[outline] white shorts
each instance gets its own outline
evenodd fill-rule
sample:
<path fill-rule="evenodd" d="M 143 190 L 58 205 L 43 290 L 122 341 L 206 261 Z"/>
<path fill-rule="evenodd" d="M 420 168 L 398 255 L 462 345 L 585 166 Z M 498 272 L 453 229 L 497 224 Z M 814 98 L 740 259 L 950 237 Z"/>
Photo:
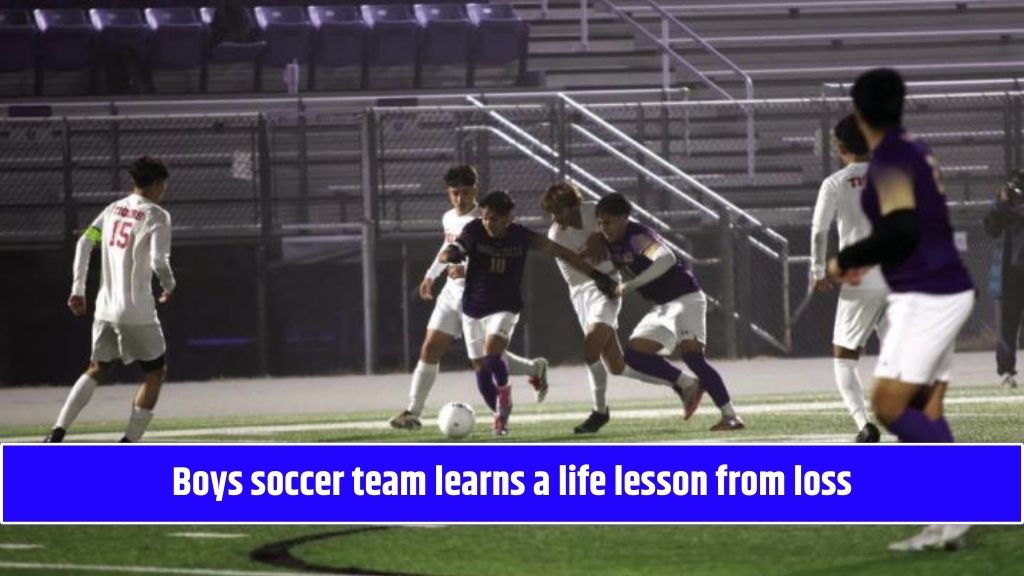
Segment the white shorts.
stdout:
<path fill-rule="evenodd" d="M 147 361 L 156 359 L 165 354 L 166 348 L 165 340 L 160 324 L 142 325 L 122 325 L 94 319 L 93 328 L 93 334 L 92 361 L 105 363 L 120 359 L 125 365 L 130 364 L 137 360 Z"/>
<path fill-rule="evenodd" d="M 509 312 L 498 312 L 478 319 L 463 315 L 462 320 L 462 329 L 468 354 L 470 359 L 479 359 L 484 357 L 485 343 L 487 336 L 496 335 L 510 342 L 520 315 Z"/>
<path fill-rule="evenodd" d="M 959 332 L 971 313 L 975 300 L 974 290 L 949 295 L 936 295 L 920 293 L 902 293 L 889 295 L 886 315 L 888 330 L 883 340 L 879 359 L 875 371 L 875 377 L 891 379 L 910 384 L 929 385 L 936 381 L 950 381 L 955 343 Z"/>
<path fill-rule="evenodd" d="M 600 323 L 608 325 L 614 329 L 618 328 L 618 317 L 622 304 L 622 298 L 610 299 L 601 292 L 593 282 L 588 282 L 570 289 L 570 298 L 581 327 L 585 334 L 589 326 Z"/>
<path fill-rule="evenodd" d="M 836 313 L 832 344 L 851 350 L 859 350 L 865 346 L 872 332 L 878 329 L 880 340 L 884 331 L 883 327 L 888 291 L 884 290 L 848 290 L 846 285 L 840 291 Z"/>
<path fill-rule="evenodd" d="M 463 287 L 453 285 L 449 279 L 435 301 L 435 305 L 427 325 L 427 329 L 445 333 L 457 339 L 462 336 L 462 303 Z"/>
<path fill-rule="evenodd" d="M 631 334 L 630 339 L 641 338 L 656 341 L 663 346 L 662 353 L 671 354 L 681 341 L 694 339 L 706 344 L 706 316 L 707 302 L 703 291 L 697 291 L 683 296 L 665 304 L 657 305 L 646 315 L 641 320 Z"/>

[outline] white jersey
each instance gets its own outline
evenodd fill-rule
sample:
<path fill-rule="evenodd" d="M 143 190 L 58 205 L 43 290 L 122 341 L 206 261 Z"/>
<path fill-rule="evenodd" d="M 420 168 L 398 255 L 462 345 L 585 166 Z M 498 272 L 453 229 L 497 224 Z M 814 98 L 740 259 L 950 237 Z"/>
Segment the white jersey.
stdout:
<path fill-rule="evenodd" d="M 813 216 L 811 238 L 811 274 L 813 279 L 818 280 L 825 277 L 828 234 L 833 220 L 837 221 L 840 250 L 869 236 L 872 231 L 872 227 L 861 206 L 861 192 L 866 182 L 868 163 L 852 163 L 825 179 L 820 188 Z M 850 288 L 875 289 L 887 289 L 879 267 L 874 267 L 862 280 L 859 286 Z"/>
<path fill-rule="evenodd" d="M 107 206 L 93 222 L 80 241 L 76 253 L 72 294 L 84 295 L 90 255 L 93 244 L 98 243 L 101 247 L 101 283 L 96 302 L 95 319 L 122 325 L 144 325 L 159 324 L 153 294 L 152 277 L 155 272 L 163 290 L 169 293 L 173 291 L 176 283 L 170 266 L 171 220 L 168 212 L 153 202 L 137 194 L 132 194 Z"/>
<path fill-rule="evenodd" d="M 580 206 L 581 222 L 581 228 L 563 227 L 556 223 L 552 223 L 547 235 L 550 240 L 576 253 L 581 252 L 586 246 L 587 241 L 590 236 L 598 232 L 596 213 L 596 202 L 582 202 Z M 564 278 L 572 289 L 594 281 L 559 258 L 555 260 Z M 615 271 L 610 259 L 595 265 L 596 269 L 607 274 L 611 274 Z"/>
<path fill-rule="evenodd" d="M 457 239 L 466 224 L 479 217 L 479 207 L 475 207 L 465 214 L 459 215 L 456 209 L 450 209 L 443 215 L 442 222 L 444 234 L 444 240 L 441 249 L 442 250 Z M 447 265 L 440 263 L 436 258 L 426 274 L 430 279 L 435 279 L 447 270 Z M 454 289 L 463 289 L 465 284 L 465 278 L 456 279 L 448 278 L 445 286 L 445 290 L 450 286 Z"/>

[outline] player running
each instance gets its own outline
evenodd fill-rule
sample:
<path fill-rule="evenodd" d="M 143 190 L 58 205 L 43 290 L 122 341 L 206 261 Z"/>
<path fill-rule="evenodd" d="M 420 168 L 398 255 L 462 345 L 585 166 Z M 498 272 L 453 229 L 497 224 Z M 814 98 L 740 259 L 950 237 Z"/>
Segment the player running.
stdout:
<path fill-rule="evenodd" d="M 629 279 L 619 284 L 615 293 L 624 296 L 635 291 L 655 306 L 634 329 L 624 353 L 625 363 L 636 371 L 664 381 L 676 382 L 682 372 L 659 354 L 671 355 L 681 344 L 683 361 L 699 380 L 698 390 L 706 390 L 722 413 L 720 421 L 711 427 L 711 431 L 728 431 L 744 429 L 745 425 L 732 406 L 729 394 L 719 373 L 707 362 L 704 352 L 706 337 L 706 299 L 696 279 L 685 263 L 678 260 L 668 245 L 653 230 L 630 220 L 631 204 L 622 194 L 613 193 L 603 197 L 596 206 L 597 220 L 601 233 L 607 242 L 612 263 Z M 686 419 L 699 407 L 701 393 L 684 398 Z"/>
<path fill-rule="evenodd" d="M 434 282 L 444 273 L 448 277 L 439 295 L 428 323 L 418 362 L 412 374 L 408 407 L 390 420 L 390 425 L 397 429 L 415 430 L 421 427 L 420 418 L 427 398 L 438 376 L 440 360 L 456 339 L 462 336 L 462 296 L 465 284 L 465 265 L 445 265 L 435 258 L 419 286 L 419 297 L 425 301 L 433 300 L 432 289 Z M 479 191 L 479 178 L 475 168 L 467 164 L 451 167 L 446 173 L 444 180 L 452 208 L 443 215 L 442 221 L 444 236 L 441 251 L 458 237 L 465 225 L 478 217 L 479 213 L 476 203 Z M 511 376 L 526 375 L 534 391 L 537 402 L 543 402 L 548 392 L 547 370 L 548 364 L 545 358 L 525 359 L 506 350 L 505 354 Z"/>
<path fill-rule="evenodd" d="M 164 339 L 152 292 L 151 279 L 155 272 L 163 291 L 158 300 L 163 304 L 169 301 L 176 285 L 170 264 L 171 220 L 168 212 L 159 206 L 166 192 L 169 170 L 157 158 L 143 157 L 133 163 L 129 171 L 134 184 L 134 193 L 107 206 L 86 230 L 77 243 L 73 273 L 73 285 L 68 305 L 75 317 L 85 316 L 87 307 L 85 295 L 90 256 L 94 246 L 100 243 L 102 272 L 93 325 L 93 345 L 90 365 L 74 385 L 46 442 L 62 442 L 67 430 L 90 400 L 97 385 L 109 379 L 114 361 L 119 359 L 126 365 L 138 361 L 145 378 L 135 397 L 126 430 L 121 442 L 135 442 L 141 439 L 151 419 L 166 372 Z"/>
<path fill-rule="evenodd" d="M 576 434 L 595 433 L 609 421 L 610 414 L 606 398 L 608 372 L 652 383 L 671 387 L 689 408 L 686 417 L 696 409 L 701 394 L 693 376 L 680 372 L 677 381 L 669 381 L 636 371 L 625 363 L 622 350 L 616 332 L 622 299 L 608 297 L 599 290 L 593 280 L 584 275 L 562 260 L 558 260 L 557 264 L 569 287 L 570 300 L 584 334 L 584 354 L 594 408 L 586 420 L 574 428 Z M 593 242 L 602 245 L 596 251 L 605 255 L 604 261 L 595 265 L 598 270 L 607 274 L 614 274 L 614 266 L 606 259 L 607 250 L 597 227 L 596 203 L 584 201 L 580 192 L 572 183 L 562 182 L 550 186 L 541 198 L 541 206 L 554 220 L 548 232 L 548 239 L 576 253 L 594 253 Z"/>
<path fill-rule="evenodd" d="M 831 291 L 832 283 L 826 276 L 826 260 L 828 237 L 833 220 L 837 221 L 840 250 L 871 235 L 871 225 L 861 207 L 860 199 L 866 176 L 869 156 L 868 146 L 857 125 L 856 117 L 851 114 L 840 121 L 832 130 L 837 151 L 845 166 L 822 182 L 815 207 L 811 232 L 811 281 L 816 290 L 824 292 Z M 879 429 L 869 421 L 857 364 L 862 350 L 873 331 L 879 330 L 884 314 L 888 290 L 880 270 L 876 267 L 866 274 L 858 286 L 844 285 L 840 290 L 833 332 L 834 374 L 840 394 L 859 431 L 854 440 L 859 443 L 874 443 L 880 440 Z"/>
<path fill-rule="evenodd" d="M 872 225 L 872 235 L 842 250 L 829 264 L 830 277 L 857 286 L 871 267 L 879 264 L 891 291 L 886 312 L 887 328 L 876 369 L 872 407 L 877 419 L 904 442 L 955 442 L 943 412 L 943 399 L 950 380 L 956 338 L 975 304 L 974 285 L 956 250 L 938 164 L 927 145 L 901 127 L 905 88 L 901 75 L 890 69 L 873 69 L 858 78 L 851 92 L 859 125 L 872 151 L 861 204 Z M 904 551 L 961 547 L 968 525 L 930 525 L 913 538 L 892 544 L 889 549 Z"/>
<path fill-rule="evenodd" d="M 494 413 L 494 434 L 507 435 L 512 405 L 511 389 L 508 385 L 509 368 L 504 355 L 522 310 L 521 282 L 529 250 L 539 250 L 562 260 L 594 280 L 597 288 L 611 296 L 616 283 L 609 276 L 591 267 L 581 256 L 514 222 L 512 212 L 515 205 L 511 197 L 503 191 L 493 191 L 480 202 L 480 218 L 468 223 L 454 242 L 443 250 L 438 260 L 443 263 L 458 264 L 467 260 L 465 289 L 462 296 L 463 332 L 470 356 L 474 361 L 478 388 L 488 406 Z"/>

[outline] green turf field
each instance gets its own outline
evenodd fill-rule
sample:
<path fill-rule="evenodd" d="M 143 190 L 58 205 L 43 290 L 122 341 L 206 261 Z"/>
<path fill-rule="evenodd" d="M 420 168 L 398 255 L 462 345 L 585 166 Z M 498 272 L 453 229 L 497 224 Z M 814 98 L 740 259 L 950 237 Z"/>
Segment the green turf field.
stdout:
<path fill-rule="evenodd" d="M 1024 573 L 1024 528 L 982 525 L 969 533 L 965 551 L 899 555 L 885 550 L 888 542 L 914 534 L 916 527 L 884 526 L 455 526 L 434 528 L 355 526 L 0 526 L 0 574 L 184 574 L 215 576 L 251 576 L 281 573 L 394 574 L 441 576 L 486 575 L 796 575 L 1008 575 Z M 854 432 L 845 411 L 833 396 L 745 397 L 739 407 L 750 428 L 740 433 L 713 435 L 706 430 L 715 420 L 714 410 L 707 403 L 691 422 L 681 423 L 675 404 L 639 403 L 613 406 L 612 422 L 596 437 L 574 438 L 570 429 L 586 415 L 585 405 L 535 406 L 525 398 L 518 404 L 509 439 L 492 439 L 487 433 L 488 423 L 479 421 L 474 441 L 705 442 L 709 441 L 828 442 L 849 440 Z M 392 431 L 385 424 L 388 413 L 282 418 L 248 418 L 154 422 L 148 441 L 371 442 L 384 441 L 437 442 L 441 437 L 432 424 L 417 432 Z M 1024 437 L 1024 396 L 992 388 L 956 391 L 950 398 L 947 415 L 960 442 L 1021 442 Z M 68 441 L 117 439 L 123 422 L 77 426 L 68 436 Z M 39 427 L 0 428 L 0 438 L 40 438 L 46 431 Z M 230 538 L 186 538 L 173 535 L 194 532 L 235 536 Z M 955 499 L 957 487 L 950 487 L 950 497 Z"/>

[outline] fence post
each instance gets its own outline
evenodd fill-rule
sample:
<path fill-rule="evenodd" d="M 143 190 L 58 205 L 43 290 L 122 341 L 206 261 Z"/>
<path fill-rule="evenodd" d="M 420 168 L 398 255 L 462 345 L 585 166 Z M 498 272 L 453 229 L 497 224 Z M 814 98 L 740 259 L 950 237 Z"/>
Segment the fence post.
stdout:
<path fill-rule="evenodd" d="M 62 126 L 62 156 L 64 215 L 64 238 L 67 246 L 73 246 L 75 242 L 75 231 L 77 227 L 77 211 L 73 194 L 73 163 L 71 143 L 71 127 L 68 119 L 64 116 Z"/>
<path fill-rule="evenodd" d="M 565 180 L 568 172 L 567 165 L 567 160 L 569 144 L 568 139 L 568 127 L 567 123 L 569 119 L 566 111 L 564 99 L 557 98 L 553 107 L 554 125 L 558 128 L 556 133 L 557 139 L 558 165 L 558 176 L 560 180 Z"/>
<path fill-rule="evenodd" d="M 739 317 L 738 325 L 736 330 L 737 340 L 737 350 L 740 356 L 747 357 L 752 355 L 751 344 L 752 304 L 751 306 L 752 296 L 751 284 L 752 280 L 751 265 L 751 246 L 750 242 L 751 230 L 747 224 L 734 226 L 736 247 L 735 257 L 736 261 L 735 272 L 735 307 Z"/>
<path fill-rule="evenodd" d="M 300 203 L 300 217 L 303 222 L 309 222 L 309 177 L 308 154 L 307 127 L 306 106 L 302 98 L 297 98 L 298 159 L 298 179 Z"/>
<path fill-rule="evenodd" d="M 831 160 L 831 115 L 826 97 L 823 94 L 821 102 L 821 108 L 819 132 L 819 144 L 821 148 L 821 160 L 822 172 L 821 177 L 822 181 L 832 173 Z"/>
<path fill-rule="evenodd" d="M 410 301 L 412 290 L 410 286 L 408 248 L 408 242 L 403 240 L 401 243 L 401 294 L 402 328 L 403 336 L 402 340 L 403 348 L 403 369 L 406 373 L 410 371 L 411 349 L 411 340 Z"/>
<path fill-rule="evenodd" d="M 260 243 L 256 251 L 257 283 L 257 332 L 258 366 L 261 374 L 269 374 L 269 358 L 270 319 L 269 310 L 269 263 L 274 241 L 272 193 L 272 179 L 269 128 L 265 115 L 259 114 L 257 125 L 257 145 L 255 166 L 258 171 L 258 181 L 260 221 Z"/>
<path fill-rule="evenodd" d="M 111 145 L 110 165 L 111 175 L 111 190 L 115 191 L 120 189 L 120 124 L 116 119 L 112 119 L 110 124 L 111 132 L 110 131 Z M 111 102 L 110 109 L 111 116 L 117 116 L 117 108 Z"/>
<path fill-rule="evenodd" d="M 375 373 L 377 356 L 377 290 L 376 257 L 379 205 L 378 165 L 377 132 L 378 128 L 376 115 L 372 109 L 367 111 L 364 120 L 362 134 L 362 182 L 363 204 L 362 241 L 362 268 L 364 311 L 364 350 L 365 374 L 370 375 Z"/>
<path fill-rule="evenodd" d="M 1011 137 L 1007 154 L 1007 171 L 1009 176 L 1012 171 L 1024 169 L 1024 160 L 1022 160 L 1022 144 L 1024 124 L 1024 100 L 1020 93 L 1008 96 L 1007 123 Z"/>
<path fill-rule="evenodd" d="M 723 324 L 723 340 L 725 344 L 725 356 L 729 358 L 737 358 L 737 334 L 735 314 L 736 310 L 735 291 L 735 265 L 732 215 L 727 209 L 721 208 L 720 215 L 718 237 L 718 242 L 720 285 L 720 300 Z"/>

